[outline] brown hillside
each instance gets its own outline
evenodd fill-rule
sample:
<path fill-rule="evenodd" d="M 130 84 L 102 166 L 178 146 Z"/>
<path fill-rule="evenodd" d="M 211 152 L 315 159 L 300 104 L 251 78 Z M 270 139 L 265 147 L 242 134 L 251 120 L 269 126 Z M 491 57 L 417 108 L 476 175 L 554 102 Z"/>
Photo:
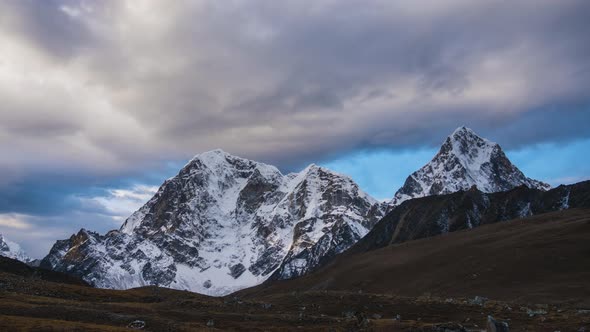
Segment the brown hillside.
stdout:
<path fill-rule="evenodd" d="M 487 225 L 471 230 L 465 230 L 434 237 L 397 244 L 360 254 L 346 253 L 327 266 L 308 276 L 288 281 L 271 282 L 240 292 L 241 295 L 255 296 L 292 291 L 327 290 L 340 290 L 413 296 L 428 294 L 446 297 L 457 296 L 482 296 L 505 301 L 544 303 L 567 303 L 590 308 L 590 209 L 572 209 L 564 211 L 549 213 L 527 218 Z"/>

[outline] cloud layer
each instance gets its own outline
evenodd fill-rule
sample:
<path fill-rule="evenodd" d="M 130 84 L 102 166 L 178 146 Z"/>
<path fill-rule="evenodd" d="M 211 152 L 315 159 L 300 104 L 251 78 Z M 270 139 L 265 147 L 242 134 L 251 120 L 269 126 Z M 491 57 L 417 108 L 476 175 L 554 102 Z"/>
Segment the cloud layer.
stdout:
<path fill-rule="evenodd" d="M 536 1 L 509 2 L 437 1 L 429 4 L 406 1 L 175 1 L 53 1 L 8 1 L 1 3 L 2 61 L 0 67 L 0 99 L 3 103 L 0 121 L 0 152 L 6 155 L 0 167 L 15 174 L 24 168 L 43 166 L 58 170 L 74 167 L 95 172 L 119 172 L 140 163 L 174 158 L 183 159 L 201 151 L 218 147 L 240 154 L 286 165 L 360 147 L 382 146 L 395 148 L 438 143 L 439 138 L 461 123 L 467 123 L 484 132 L 496 132 L 510 123 L 519 139 L 516 143 L 505 136 L 503 144 L 512 145 L 589 135 L 590 44 L 588 40 L 590 4 L 586 1 Z M 577 117 L 558 128 L 550 128 L 555 118 Z M 535 128 L 525 128 L 532 120 Z"/>

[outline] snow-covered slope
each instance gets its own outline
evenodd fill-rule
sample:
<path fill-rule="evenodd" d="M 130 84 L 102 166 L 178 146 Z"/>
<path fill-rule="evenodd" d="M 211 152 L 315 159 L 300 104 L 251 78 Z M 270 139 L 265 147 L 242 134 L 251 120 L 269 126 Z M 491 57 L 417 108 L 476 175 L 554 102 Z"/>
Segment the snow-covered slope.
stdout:
<path fill-rule="evenodd" d="M 531 188 L 546 190 L 550 188 L 548 184 L 526 177 L 506 156 L 499 145 L 479 136 L 469 128 L 459 127 L 445 141 L 437 155 L 426 165 L 409 176 L 402 187 L 396 193 L 390 205 L 396 206 L 409 199 L 426 196 L 452 193 L 461 190 L 467 190 L 473 186 L 484 192 L 489 193 L 509 190 L 520 185 L 525 185 Z"/>
<path fill-rule="evenodd" d="M 112 288 L 127 288 L 148 285 L 158 285 L 213 295 L 223 295 L 239 289 L 256 285 L 271 277 L 281 279 L 298 276 L 320 265 L 326 260 L 348 248 L 365 235 L 383 215 L 383 205 L 361 191 L 351 179 L 312 164 L 301 172 L 283 175 L 276 167 L 229 155 L 219 149 L 195 156 L 174 178 L 166 180 L 152 199 L 127 219 L 120 229 L 101 235 L 83 229 L 68 240 L 58 241 L 42 262 L 42 266 L 74 274 L 99 287 Z"/>
<path fill-rule="evenodd" d="M 21 248 L 18 244 L 8 240 L 4 238 L 2 234 L 0 234 L 0 256 L 3 256 L 18 260 L 27 263 L 31 262 L 32 260 Z"/>

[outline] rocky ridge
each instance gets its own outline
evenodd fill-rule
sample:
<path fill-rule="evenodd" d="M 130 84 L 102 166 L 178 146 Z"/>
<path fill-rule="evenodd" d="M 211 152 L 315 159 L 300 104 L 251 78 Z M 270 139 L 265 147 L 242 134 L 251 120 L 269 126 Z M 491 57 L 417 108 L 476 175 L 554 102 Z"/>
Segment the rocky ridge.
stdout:
<path fill-rule="evenodd" d="M 482 191 L 488 193 L 506 191 L 522 185 L 541 190 L 547 190 L 551 188 L 548 184 L 526 177 L 507 157 L 499 145 L 479 136 L 471 129 L 464 127 L 459 127 L 445 140 L 439 151 L 430 162 L 409 176 L 402 187 L 397 191 L 390 204 L 396 206 L 409 199 L 428 196 L 446 194 L 469 189 L 473 186 Z"/>
<path fill-rule="evenodd" d="M 230 155 L 219 149 L 196 156 L 174 177 L 165 181 L 151 200 L 129 217 L 119 230 L 114 230 L 102 235 L 83 229 L 69 239 L 57 242 L 42 262 L 40 266 L 76 275 L 97 287 L 123 289 L 147 285 L 157 285 L 215 295 L 224 295 L 236 290 L 258 284 L 269 278 L 286 279 L 302 275 L 351 246 L 364 236 L 384 214 L 384 206 L 358 188 L 350 178 L 312 164 L 299 173 L 283 175 L 276 167 Z"/>

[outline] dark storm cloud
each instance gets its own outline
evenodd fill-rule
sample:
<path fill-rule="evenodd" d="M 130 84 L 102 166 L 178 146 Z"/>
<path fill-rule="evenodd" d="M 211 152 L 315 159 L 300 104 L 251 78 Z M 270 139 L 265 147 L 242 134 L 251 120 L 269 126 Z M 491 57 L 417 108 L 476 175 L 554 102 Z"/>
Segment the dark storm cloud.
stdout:
<path fill-rule="evenodd" d="M 38 175 L 30 175 L 27 179 L 10 183 L 3 186 L 0 192 L 0 214 L 9 213 L 28 214 L 40 216 L 53 217 L 61 215 L 66 211 L 76 211 L 84 213 L 100 214 L 106 216 L 115 216 L 112 211 L 92 198 L 109 196 L 109 190 L 104 188 L 128 187 L 130 185 L 115 178 L 103 178 L 98 181 L 89 177 L 71 176 L 57 176 L 53 174 L 46 174 Z M 100 187 L 95 184 L 100 184 Z"/>
<path fill-rule="evenodd" d="M 590 134 L 590 105 L 586 102 L 579 104 L 566 103 L 568 104 L 547 105 L 541 109 L 532 110 L 512 122 L 507 122 L 503 126 L 499 126 L 490 130 L 490 137 L 498 137 L 497 141 L 501 142 L 504 147 L 511 149 L 516 149 L 521 148 L 541 142 L 549 142 L 564 143 L 582 137 L 588 137 Z"/>

